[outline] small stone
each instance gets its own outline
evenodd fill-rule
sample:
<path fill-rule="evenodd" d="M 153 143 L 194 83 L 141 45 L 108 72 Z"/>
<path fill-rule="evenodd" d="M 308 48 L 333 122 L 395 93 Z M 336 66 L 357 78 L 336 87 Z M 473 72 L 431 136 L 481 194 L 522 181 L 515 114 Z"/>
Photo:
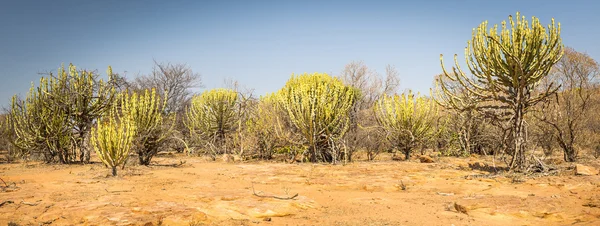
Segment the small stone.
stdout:
<path fill-rule="evenodd" d="M 595 175 L 599 174 L 599 171 L 593 167 L 581 165 L 582 164 L 576 164 L 576 175 L 581 175 L 588 176 Z"/>
<path fill-rule="evenodd" d="M 264 221 L 269 221 L 270 222 L 272 220 L 271 217 L 267 217 L 262 220 Z"/>

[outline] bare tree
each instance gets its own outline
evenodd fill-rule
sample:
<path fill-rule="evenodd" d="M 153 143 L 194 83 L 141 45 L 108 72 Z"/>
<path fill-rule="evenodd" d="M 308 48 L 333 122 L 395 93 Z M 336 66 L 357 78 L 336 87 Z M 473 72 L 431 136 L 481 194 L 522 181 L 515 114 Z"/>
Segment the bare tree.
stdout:
<path fill-rule="evenodd" d="M 399 74 L 393 65 L 387 65 L 386 70 L 386 75 L 383 80 L 376 71 L 370 69 L 361 61 L 354 61 L 346 65 L 344 69 L 339 76 L 344 83 L 360 90 L 361 95 L 351 110 L 350 117 L 351 121 L 349 130 L 347 134 L 347 143 L 349 151 L 348 159 L 351 160 L 351 155 L 359 148 L 366 148 L 369 161 L 376 157 L 379 151 L 387 149 L 387 143 L 382 141 L 383 136 L 375 126 L 377 125 L 373 111 L 369 110 L 380 97 L 385 94 L 390 95 L 395 94 L 399 86 Z"/>
<path fill-rule="evenodd" d="M 395 94 L 400 84 L 399 74 L 395 67 L 391 65 L 387 65 L 386 68 L 386 77 L 383 83 L 383 87 L 381 91 L 382 94 L 391 95 Z"/>
<path fill-rule="evenodd" d="M 600 68 L 597 62 L 587 54 L 578 52 L 571 48 L 565 48 L 564 54 L 560 61 L 555 65 L 544 83 L 549 84 L 556 83 L 562 86 L 554 97 L 545 101 L 535 116 L 542 122 L 547 124 L 554 132 L 552 135 L 556 140 L 559 146 L 564 152 L 564 160 L 568 162 L 576 161 L 578 154 L 575 146 L 578 142 L 588 113 L 591 97 L 598 78 L 600 74 Z"/>
<path fill-rule="evenodd" d="M 181 112 L 184 108 L 185 103 L 187 103 L 193 94 L 190 88 L 202 87 L 201 78 L 200 74 L 194 73 L 190 67 L 186 64 L 174 64 L 154 61 L 154 65 L 152 73 L 150 75 L 137 77 L 133 83 L 134 87 L 141 89 L 150 89 L 154 87 L 159 93 L 163 97 L 167 94 L 165 113 Z"/>
<path fill-rule="evenodd" d="M 440 74 L 435 77 L 435 81 L 440 81 L 444 83 L 448 91 L 452 93 L 463 101 L 455 103 L 459 106 L 444 109 L 446 114 L 444 117 L 446 123 L 442 123 L 445 128 L 441 130 L 446 133 L 438 138 L 445 139 L 443 142 L 451 146 L 458 146 L 459 151 L 448 150 L 443 154 L 452 155 L 459 155 L 466 156 L 474 153 L 487 155 L 493 150 L 494 144 L 493 140 L 497 140 L 498 134 L 494 134 L 495 130 L 490 126 L 491 121 L 473 107 L 477 100 L 475 96 L 462 87 L 458 81 L 453 81 Z M 443 92 L 440 88 L 434 84 L 433 93 Z M 438 99 L 433 99 L 441 105 L 445 107 L 444 103 L 440 103 Z"/>

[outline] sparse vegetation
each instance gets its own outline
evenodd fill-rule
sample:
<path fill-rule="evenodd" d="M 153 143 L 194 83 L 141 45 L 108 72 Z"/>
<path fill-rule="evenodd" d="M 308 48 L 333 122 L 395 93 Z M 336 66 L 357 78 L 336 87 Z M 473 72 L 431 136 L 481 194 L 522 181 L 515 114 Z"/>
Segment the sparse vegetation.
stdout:
<path fill-rule="evenodd" d="M 71 207 L 107 212 L 107 208 L 154 214 L 147 224 L 170 225 L 173 219 L 159 211 L 187 212 L 183 220 L 192 225 L 202 225 L 216 219 L 206 216 L 227 209 L 228 218 L 238 217 L 236 212 L 272 221 L 319 205 L 308 196 L 326 194 L 321 200 L 332 200 L 331 206 L 322 206 L 324 215 L 356 213 L 356 206 L 368 205 L 375 211 L 388 214 L 416 201 L 406 198 L 412 195 L 427 196 L 428 202 L 419 202 L 420 208 L 452 211 L 461 219 L 476 219 L 482 211 L 477 203 L 483 192 L 529 190 L 538 177 L 553 175 L 538 188 L 547 192 L 561 191 L 562 187 L 570 187 L 566 194 L 549 194 L 538 198 L 536 205 L 567 195 L 594 199 L 599 186 L 596 182 L 575 177 L 562 181 L 564 174 L 597 177 L 600 154 L 600 119 L 595 114 L 600 108 L 600 66 L 590 55 L 562 45 L 560 24 L 553 21 L 545 27 L 536 16 L 529 20 L 518 14 L 490 28 L 486 20 L 474 29 L 465 51 L 467 69 L 463 70 L 455 54 L 453 70 L 447 70 L 440 55 L 442 73 L 436 76 L 429 96 L 414 92 L 409 88 L 399 91 L 400 79 L 398 69 L 388 64 L 382 77 L 360 60 L 351 62 L 336 76 L 318 72 L 292 75 L 284 86 L 275 92 L 257 97 L 252 89 L 242 90 L 236 80 L 227 81 L 226 87 L 195 91 L 202 84 L 199 73 L 194 73 L 189 65 L 154 62 L 152 73 L 131 78 L 115 74 L 109 66 L 104 80 L 94 71 L 79 69 L 71 64 L 59 68 L 57 73 L 46 73 L 23 97 L 13 96 L 9 107 L 0 114 L 0 152 L 6 153 L 6 162 L 22 158 L 24 165 L 6 164 L 8 184 L 0 177 L 0 194 L 12 192 L 17 198 L 0 200 L 0 207 L 14 211 L 29 211 L 36 207 L 44 211 L 27 219 L 43 224 L 71 222 L 71 216 L 48 218 L 52 213 L 45 213 L 57 202 L 70 202 Z M 25 173 L 48 171 L 55 179 L 68 170 L 69 177 L 65 180 L 75 192 L 40 192 L 45 201 L 30 193 L 37 191 L 10 169 L 13 165 Z M 152 201 L 153 208 L 145 207 L 120 208 L 133 202 L 112 197 L 139 192 L 140 183 L 149 195 L 162 197 Z M 536 194 L 519 197 L 506 194 L 510 198 L 485 197 L 499 206 L 512 202 L 519 203 L 507 208 L 494 208 L 498 213 L 517 206 L 524 208 Z M 273 195 L 255 190 L 254 184 L 240 185 L 251 178 L 263 185 L 281 184 L 285 194 Z M 117 217 L 92 216 L 81 220 L 78 224 L 96 223 L 131 224 Z M 214 183 L 184 183 L 163 178 L 178 173 L 197 181 L 208 176 Z M 569 212 L 569 216 L 556 217 L 562 223 L 575 219 L 582 212 L 552 206 L 552 210 Z M 362 199 L 359 192 L 368 192 L 408 201 L 400 204 L 375 196 Z M 92 207 L 80 207 L 81 196 L 94 197 L 102 202 Z M 105 166 L 111 169 L 112 180 L 88 173 Z M 333 209 L 350 199 L 353 207 L 345 213 Z M 579 201 L 565 204 L 596 208 L 595 201 L 583 204 Z M 342 198 L 331 195 L 332 190 L 353 193 Z M 407 162 L 352 163 L 359 161 L 376 161 L 403 160 Z M 539 223 L 548 214 L 522 214 L 518 216 L 536 216 Z M 150 176 L 149 170 L 165 170 L 168 174 Z M 278 202 L 274 205 L 258 206 L 254 202 Z M 245 161 L 260 161 L 261 164 L 238 164 Z M 205 165 L 223 167 L 218 169 L 204 169 Z M 471 189 L 472 183 L 487 189 Z M 405 211 L 417 215 L 425 211 Z M 289 193 L 291 187 L 302 192 Z M 325 220 L 316 224 L 337 223 Z M 210 163 L 220 160 L 231 164 Z M 86 180 L 69 180 L 86 176 Z M 235 219 L 248 224 L 248 219 Z M 412 224 L 406 221 L 391 224 Z M 44 160 L 40 164 L 29 160 Z M 588 211 L 586 217 L 596 214 Z"/>

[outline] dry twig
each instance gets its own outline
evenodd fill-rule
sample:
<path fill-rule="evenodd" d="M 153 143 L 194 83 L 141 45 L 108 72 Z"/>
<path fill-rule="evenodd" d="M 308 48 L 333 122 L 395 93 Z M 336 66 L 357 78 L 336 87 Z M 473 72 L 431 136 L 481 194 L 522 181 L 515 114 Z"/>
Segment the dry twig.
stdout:
<path fill-rule="evenodd" d="M 0 207 L 5 206 L 3 205 L 8 204 L 15 203 L 11 200 L 7 200 L 5 201 L 4 201 L 0 203 Z"/>
<path fill-rule="evenodd" d="M 271 198 L 283 200 L 290 200 L 295 198 L 300 194 L 296 193 L 295 195 L 288 197 L 281 197 L 269 195 L 264 195 L 258 194 L 262 192 L 256 193 L 254 188 L 254 184 L 252 182 L 252 187 L 253 195 L 258 196 L 256 197 L 267 198 Z"/>

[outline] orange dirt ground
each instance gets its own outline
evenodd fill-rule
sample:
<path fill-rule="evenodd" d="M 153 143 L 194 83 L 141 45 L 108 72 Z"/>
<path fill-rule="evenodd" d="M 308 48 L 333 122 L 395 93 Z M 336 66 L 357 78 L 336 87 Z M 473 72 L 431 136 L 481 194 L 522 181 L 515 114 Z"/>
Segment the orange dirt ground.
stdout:
<path fill-rule="evenodd" d="M 7 184 L 0 194 L 0 225 L 41 225 L 45 224 L 60 225 L 449 225 L 600 225 L 600 176 L 575 176 L 574 171 L 565 167 L 560 176 L 530 177 L 504 175 L 485 178 L 474 176 L 489 173 L 470 169 L 467 163 L 484 160 L 453 158 L 439 158 L 436 163 L 400 162 L 396 161 L 356 162 L 345 165 L 311 164 L 295 164 L 268 162 L 225 163 L 208 161 L 201 158 L 170 154 L 156 157 L 156 163 L 149 167 L 128 165 L 117 177 L 108 176 L 110 170 L 98 163 L 85 165 L 48 165 L 40 163 L 24 163 L 0 164 L 0 176 Z M 299 195 L 290 201 L 253 195 L 253 187 L 259 195 L 285 197 Z M 599 161 L 595 160 L 591 164 L 599 165 Z"/>

